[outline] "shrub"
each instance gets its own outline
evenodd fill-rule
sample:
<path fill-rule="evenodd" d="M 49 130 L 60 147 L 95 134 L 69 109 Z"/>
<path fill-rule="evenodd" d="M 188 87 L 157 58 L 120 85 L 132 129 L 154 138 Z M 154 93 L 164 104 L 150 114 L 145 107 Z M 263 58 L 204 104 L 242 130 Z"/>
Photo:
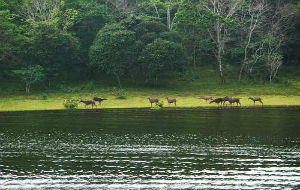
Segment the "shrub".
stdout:
<path fill-rule="evenodd" d="M 73 102 L 75 101 L 71 102 L 65 102 L 63 103 L 65 108 L 68 109 L 69 109 L 73 110 L 78 108 L 78 102 Z"/>
<path fill-rule="evenodd" d="M 160 102 L 156 102 L 154 107 L 153 107 L 150 109 L 158 110 L 163 108 L 164 102 L 162 101 L 158 101 Z"/>

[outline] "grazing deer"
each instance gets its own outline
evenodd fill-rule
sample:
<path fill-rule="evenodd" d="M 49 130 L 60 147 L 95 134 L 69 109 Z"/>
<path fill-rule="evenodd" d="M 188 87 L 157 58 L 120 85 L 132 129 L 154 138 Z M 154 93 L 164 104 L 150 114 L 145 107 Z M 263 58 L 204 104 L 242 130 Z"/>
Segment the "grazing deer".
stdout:
<path fill-rule="evenodd" d="M 263 105 L 262 99 L 259 97 L 254 98 L 252 97 L 247 98 L 251 100 L 252 100 L 255 106 L 255 102 L 258 101 Z"/>
<path fill-rule="evenodd" d="M 159 101 L 159 99 L 151 99 L 150 97 L 146 98 L 148 99 L 151 105 L 151 108 L 153 103 L 158 103 Z"/>
<path fill-rule="evenodd" d="M 223 100 L 222 104 L 225 105 L 226 103 L 227 100 L 230 104 L 229 100 L 232 99 L 227 96 L 226 95 L 223 99 Z"/>
<path fill-rule="evenodd" d="M 238 98 L 230 98 L 227 96 L 223 98 L 224 102 L 224 105 L 227 100 L 230 104 L 231 106 L 233 103 L 237 103 L 236 104 L 241 106 L 240 99 Z"/>
<path fill-rule="evenodd" d="M 94 100 L 89 100 L 83 101 L 85 100 L 81 100 L 79 101 L 85 104 L 85 108 L 87 108 L 88 105 L 92 105 L 92 110 L 94 106 L 97 107 Z"/>
<path fill-rule="evenodd" d="M 236 105 L 238 105 L 242 106 L 242 105 L 239 98 L 230 98 L 227 96 L 223 99 L 227 99 L 224 101 L 228 101 L 232 107 L 232 104 L 236 103 Z"/>
<path fill-rule="evenodd" d="M 94 96 L 93 101 L 97 102 L 98 100 L 99 104 L 100 106 L 101 104 L 101 102 L 108 99 L 104 98 L 103 99 L 101 98 L 95 97 Z"/>
<path fill-rule="evenodd" d="M 202 99 L 206 101 L 211 100 L 213 100 L 213 97 L 209 96 L 205 96 L 203 97 L 199 97 L 199 99 Z"/>
<path fill-rule="evenodd" d="M 167 96 L 166 100 L 167 99 L 169 105 L 169 107 L 171 103 L 174 103 L 175 107 L 176 105 L 177 99 L 169 99 Z"/>
<path fill-rule="evenodd" d="M 224 99 L 222 98 L 217 98 L 215 99 L 209 102 L 211 103 L 208 104 L 215 103 L 219 105 L 219 103 L 223 104 L 224 103 Z"/>

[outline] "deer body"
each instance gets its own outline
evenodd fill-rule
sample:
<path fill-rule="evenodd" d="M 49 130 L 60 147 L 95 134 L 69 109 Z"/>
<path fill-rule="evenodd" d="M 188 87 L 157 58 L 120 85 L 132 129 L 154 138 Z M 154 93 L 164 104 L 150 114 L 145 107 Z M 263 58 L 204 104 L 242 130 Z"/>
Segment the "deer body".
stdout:
<path fill-rule="evenodd" d="M 176 105 L 177 99 L 169 99 L 167 96 L 166 100 L 167 99 L 169 105 L 172 103 L 174 103 L 175 107 Z"/>
<path fill-rule="evenodd" d="M 217 98 L 211 101 L 210 102 L 209 104 L 213 103 L 217 103 L 219 106 L 219 103 L 223 104 L 224 103 L 224 99 L 222 98 Z"/>
<path fill-rule="evenodd" d="M 94 106 L 97 107 L 94 100 L 89 100 L 83 101 L 85 100 L 81 100 L 79 101 L 85 104 L 85 109 L 88 105 L 92 105 L 92 109 Z"/>
<path fill-rule="evenodd" d="M 94 96 L 93 101 L 97 102 L 98 101 L 101 106 L 101 102 L 108 99 L 104 98 L 103 99 L 101 98 L 95 97 Z"/>
<path fill-rule="evenodd" d="M 203 96 L 205 97 L 201 97 L 198 99 L 202 99 L 206 101 L 211 100 L 212 100 L 214 99 L 210 96 Z"/>
<path fill-rule="evenodd" d="M 159 99 L 151 99 L 150 97 L 146 98 L 148 99 L 151 105 L 151 108 L 153 103 L 158 103 L 159 101 Z"/>
<path fill-rule="evenodd" d="M 252 100 L 255 106 L 255 102 L 258 101 L 263 105 L 262 99 L 259 97 L 254 98 L 252 97 L 247 98 L 251 100 Z"/>
<path fill-rule="evenodd" d="M 231 106 L 233 103 L 237 103 L 236 104 L 241 106 L 240 99 L 238 98 L 230 98 L 227 96 L 223 98 L 223 102 L 224 100 L 223 104 L 225 104 L 227 100 L 230 104 Z"/>

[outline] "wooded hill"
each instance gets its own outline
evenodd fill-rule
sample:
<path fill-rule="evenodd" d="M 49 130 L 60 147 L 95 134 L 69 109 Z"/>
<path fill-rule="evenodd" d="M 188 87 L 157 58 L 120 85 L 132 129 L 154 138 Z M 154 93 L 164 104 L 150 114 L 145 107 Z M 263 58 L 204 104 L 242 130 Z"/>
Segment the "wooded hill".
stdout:
<path fill-rule="evenodd" d="M 220 82 L 225 83 L 227 78 L 238 80 L 274 82 L 280 73 L 281 68 L 295 68 L 293 73 L 286 73 L 290 75 L 299 75 L 300 29 L 300 3 L 296 0 L 152 0 L 145 1 L 138 0 L 13 0 L 0 0 L 0 80 L 19 79 L 24 81 L 28 92 L 32 83 L 43 82 L 49 85 L 64 80 L 74 81 L 107 78 L 115 80 L 120 86 L 124 78 L 148 82 L 159 82 L 160 78 L 166 75 L 176 78 L 172 73 L 183 72 L 190 70 L 195 72 L 204 66 L 211 66 L 219 72 Z"/>

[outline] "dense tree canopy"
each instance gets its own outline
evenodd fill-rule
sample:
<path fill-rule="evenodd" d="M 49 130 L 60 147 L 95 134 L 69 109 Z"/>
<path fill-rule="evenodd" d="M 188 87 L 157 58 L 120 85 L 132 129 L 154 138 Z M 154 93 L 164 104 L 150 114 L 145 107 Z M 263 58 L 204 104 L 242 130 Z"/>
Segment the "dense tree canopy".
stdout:
<path fill-rule="evenodd" d="M 169 73 L 176 72 L 185 72 L 185 68 L 212 65 L 219 74 L 221 82 L 225 83 L 228 76 L 237 80 L 261 80 L 273 82 L 280 73 L 281 68 L 299 66 L 300 37 L 299 33 L 300 23 L 300 3 L 295 0 L 284 1 L 258 0 L 158 0 L 147 1 L 141 0 L 27 0 L 0 0 L 0 78 L 13 78 L 12 71 L 36 65 L 43 67 L 46 79 L 50 85 L 53 80 L 58 79 L 71 80 L 82 79 L 90 77 L 101 78 L 105 75 L 113 78 L 120 84 L 123 78 L 147 81 L 156 80 Z"/>

